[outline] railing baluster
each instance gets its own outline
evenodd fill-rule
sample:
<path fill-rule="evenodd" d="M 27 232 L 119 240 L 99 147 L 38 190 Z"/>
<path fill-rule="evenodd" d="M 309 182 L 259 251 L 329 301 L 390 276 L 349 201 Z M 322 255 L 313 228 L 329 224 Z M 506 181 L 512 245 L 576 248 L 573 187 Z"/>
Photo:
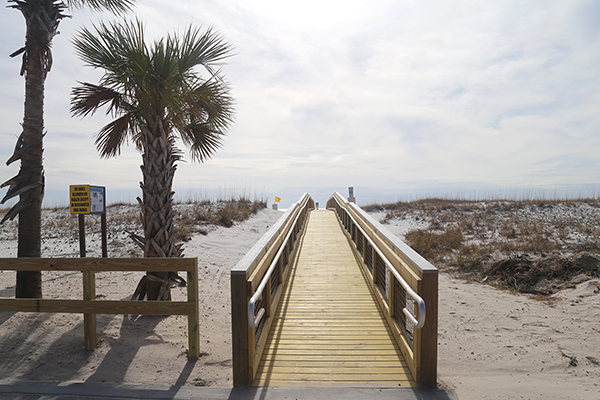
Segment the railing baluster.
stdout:
<path fill-rule="evenodd" d="M 365 263 L 370 272 L 374 275 L 373 266 L 373 257 L 374 251 L 372 247 L 369 243 L 366 243 L 365 248 L 366 248 L 365 255 Z"/>

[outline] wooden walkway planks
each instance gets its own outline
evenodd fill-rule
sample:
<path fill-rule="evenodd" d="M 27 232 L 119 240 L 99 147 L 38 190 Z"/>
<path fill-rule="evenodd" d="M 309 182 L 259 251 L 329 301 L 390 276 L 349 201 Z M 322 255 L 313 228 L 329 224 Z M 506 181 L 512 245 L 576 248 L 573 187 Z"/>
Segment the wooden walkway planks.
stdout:
<path fill-rule="evenodd" d="M 414 382 L 407 366 L 366 283 L 351 249 L 334 213 L 333 211 L 312 211 L 296 268 L 292 273 L 270 331 L 254 384 L 260 386 L 307 385 L 315 386 L 332 384 L 413 386 Z"/>

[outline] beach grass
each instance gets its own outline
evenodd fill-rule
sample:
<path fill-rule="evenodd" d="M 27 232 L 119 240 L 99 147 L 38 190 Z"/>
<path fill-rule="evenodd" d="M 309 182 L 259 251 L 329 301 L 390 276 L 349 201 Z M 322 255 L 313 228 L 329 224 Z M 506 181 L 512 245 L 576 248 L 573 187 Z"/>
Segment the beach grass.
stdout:
<path fill-rule="evenodd" d="M 363 207 L 367 211 L 384 213 L 380 222 L 388 224 L 395 220 L 416 220 L 421 222 L 420 227 L 407 232 L 404 239 L 408 245 L 437 267 L 466 279 L 483 281 L 514 290 L 551 294 L 576 280 L 600 276 L 598 266 L 588 257 L 600 258 L 600 198 L 564 199 L 504 200 L 491 200 L 483 201 L 430 198 L 413 201 L 371 205 Z"/>
<path fill-rule="evenodd" d="M 248 219 L 262 209 L 267 207 L 267 201 L 240 197 L 224 200 L 211 200 L 189 201 L 173 204 L 173 219 L 177 241 L 187 241 L 195 234 L 199 233 L 205 235 L 217 226 L 230 227 Z M 107 206 L 106 211 L 107 227 L 109 240 L 117 237 L 120 241 L 125 232 L 142 232 L 140 211 L 138 205 L 125 202 L 118 202 Z M 43 208 L 42 219 L 42 239 L 48 239 L 64 237 L 72 241 L 78 240 L 79 220 L 76 215 L 71 215 L 68 207 Z M 6 221 L 0 228 L 0 240 L 13 240 L 17 238 L 18 224 L 18 217 L 11 221 Z M 85 219 L 85 229 L 89 232 L 99 232 L 101 221 L 98 215 L 88 215 Z"/>

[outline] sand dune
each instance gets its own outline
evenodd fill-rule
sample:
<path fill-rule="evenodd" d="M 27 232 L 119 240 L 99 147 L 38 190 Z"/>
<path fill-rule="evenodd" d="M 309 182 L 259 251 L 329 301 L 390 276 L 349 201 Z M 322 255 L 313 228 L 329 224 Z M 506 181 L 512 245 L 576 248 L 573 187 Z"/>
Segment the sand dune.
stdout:
<path fill-rule="evenodd" d="M 185 245 L 185 256 L 198 257 L 200 274 L 201 357 L 196 363 L 186 359 L 187 323 L 185 317 L 118 316 L 98 315 L 99 345 L 91 354 L 83 350 L 83 319 L 81 315 L 52 314 L 0 313 L 0 379 L 16 380 L 110 382 L 231 386 L 231 337 L 229 287 L 229 271 L 282 214 L 272 210 L 263 210 L 249 220 L 230 228 L 215 228 L 207 235 L 194 235 Z M 485 285 L 456 280 L 443 273 L 440 277 L 439 310 L 439 384 L 455 389 L 460 399 L 537 399 L 600 399 L 600 280 L 591 280 L 541 300 L 530 295 L 514 294 Z M 97 277 L 97 294 L 107 299 L 130 298 L 142 273 L 99 273 Z M 52 272 L 44 275 L 43 291 L 45 297 L 81 298 L 81 274 Z M 45 234 L 43 256 L 51 257 L 79 255 L 75 233 L 64 234 L 57 227 L 53 234 Z M 116 228 L 109 240 L 109 257 L 135 256 L 135 248 Z M 0 232 L 0 257 L 16 257 L 16 241 L 8 226 Z M 13 297 L 15 277 L 13 272 L 0 272 L 0 297 Z M 88 256 L 99 256 L 99 239 L 90 232 Z M 185 289 L 173 289 L 173 299 L 184 299 Z"/>

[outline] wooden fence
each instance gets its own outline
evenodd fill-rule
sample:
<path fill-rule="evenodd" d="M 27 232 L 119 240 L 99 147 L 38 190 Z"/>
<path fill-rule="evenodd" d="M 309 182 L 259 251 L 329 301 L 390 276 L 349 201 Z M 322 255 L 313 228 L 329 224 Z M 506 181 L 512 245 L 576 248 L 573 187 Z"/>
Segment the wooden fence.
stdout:
<path fill-rule="evenodd" d="M 327 201 L 327 208 L 335 210 L 354 250 L 358 261 L 377 300 L 386 317 L 387 321 L 417 383 L 425 387 L 436 387 L 437 379 L 438 269 L 432 265 L 402 241 L 388 231 L 359 207 L 347 201 L 337 192 Z M 424 326 L 419 329 L 406 319 L 403 308 L 414 309 L 413 314 L 419 317 L 419 310 L 396 277 L 391 268 L 395 269 L 400 276 L 425 303 L 426 315 Z M 383 258 L 387 259 L 391 265 L 386 265 Z"/>
<path fill-rule="evenodd" d="M 199 358 L 199 318 L 197 258 L 134 258 L 130 259 L 90 258 L 0 258 L 0 270 L 29 271 L 83 271 L 83 300 L 51 299 L 8 299 L 4 298 L 0 299 L 0 311 L 19 312 L 80 313 L 84 313 L 84 344 L 86 350 L 91 351 L 95 348 L 97 342 L 96 331 L 96 314 L 170 315 L 184 315 L 188 316 L 189 359 Z M 187 301 L 126 301 L 96 300 L 95 271 L 147 271 L 151 272 L 170 271 L 187 271 Z"/>

